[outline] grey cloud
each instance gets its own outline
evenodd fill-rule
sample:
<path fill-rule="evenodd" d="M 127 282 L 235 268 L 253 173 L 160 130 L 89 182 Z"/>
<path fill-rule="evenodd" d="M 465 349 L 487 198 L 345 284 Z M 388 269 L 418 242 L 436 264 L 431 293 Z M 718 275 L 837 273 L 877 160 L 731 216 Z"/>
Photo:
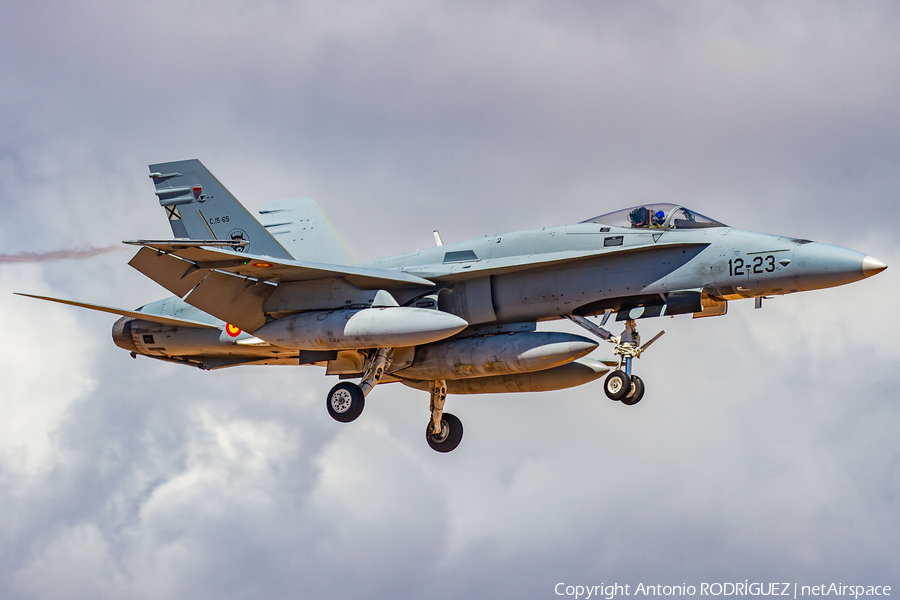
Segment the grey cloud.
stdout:
<path fill-rule="evenodd" d="M 545 394 L 449 398 L 467 430 L 461 447 L 440 457 L 423 443 L 428 398 L 396 384 L 374 390 L 362 419 L 344 428 L 327 418 L 321 400 L 332 383 L 315 369 L 243 368 L 207 373 L 130 357 L 109 342 L 108 317 L 14 298 L 2 303 L 9 320 L 3 419 L 35 433 L 31 445 L 0 439 L 0 586 L 7 597 L 552 597 L 555 583 L 676 583 L 739 578 L 897 584 L 898 478 L 895 277 L 893 267 L 877 277 L 848 287 L 769 300 L 761 312 L 737 303 L 724 318 L 647 320 L 641 333 L 669 332 L 637 366 L 652 391 L 634 410 L 607 401 L 598 385 Z M 434 227 L 448 240 L 578 220 L 651 199 L 681 202 L 734 226 L 830 241 L 898 263 L 892 215 L 897 189 L 897 10 L 892 3 L 507 3 L 180 3 L 159 1 L 136 4 L 3 4 L 0 31 L 0 230 L 4 255 L 104 246 L 126 239 L 171 235 L 146 175 L 148 162 L 198 157 L 250 208 L 277 197 L 314 195 L 358 261 L 430 244 Z M 132 308 L 167 294 L 111 252 L 78 263 L 0 264 L 1 288 Z M 36 453 L 40 434 L 47 435 L 49 453 Z"/>

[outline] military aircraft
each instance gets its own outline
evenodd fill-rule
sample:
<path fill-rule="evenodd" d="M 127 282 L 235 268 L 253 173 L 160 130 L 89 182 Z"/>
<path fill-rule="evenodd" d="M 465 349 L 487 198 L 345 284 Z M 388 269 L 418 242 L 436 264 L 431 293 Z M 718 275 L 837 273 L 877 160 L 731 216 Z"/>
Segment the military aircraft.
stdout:
<path fill-rule="evenodd" d="M 664 331 L 642 345 L 634 320 L 665 315 L 720 316 L 726 313 L 728 301 L 753 297 L 758 308 L 766 297 L 837 286 L 864 279 L 886 269 L 884 262 L 855 251 L 806 240 L 734 229 L 681 205 L 646 204 L 598 216 L 579 223 L 501 234 L 444 245 L 435 230 L 435 247 L 354 265 L 315 201 L 305 198 L 267 202 L 256 220 L 197 159 L 149 165 L 156 193 L 176 239 L 128 241 L 140 249 L 129 264 L 176 296 L 128 310 L 38 296 L 33 297 L 121 315 L 111 331 L 115 343 L 130 353 L 210 370 L 240 365 L 317 365 L 341 379 L 326 396 L 327 411 L 336 421 L 351 422 L 360 416 L 368 395 L 378 383 L 399 382 L 431 394 L 426 440 L 433 449 L 447 453 L 459 445 L 464 430 L 458 417 L 443 411 L 446 395 L 557 390 L 588 383 L 610 372 L 603 385 L 607 396 L 630 406 L 642 400 L 645 384 L 633 371 L 633 363 Z M 536 323 L 566 318 L 585 329 L 591 337 L 537 330 Z M 598 361 L 586 357 L 600 344 L 593 338 L 612 343 L 614 360 Z M 604 328 L 614 312 L 625 328 L 618 337 Z M 586 318 L 603 315 L 600 325 Z"/>

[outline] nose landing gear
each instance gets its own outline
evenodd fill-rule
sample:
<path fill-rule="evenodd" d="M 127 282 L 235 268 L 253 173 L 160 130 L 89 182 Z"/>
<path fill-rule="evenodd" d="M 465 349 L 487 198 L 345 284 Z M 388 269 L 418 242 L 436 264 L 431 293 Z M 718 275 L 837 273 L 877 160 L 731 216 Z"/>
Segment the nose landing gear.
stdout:
<path fill-rule="evenodd" d="M 632 375 L 632 360 L 640 357 L 645 350 L 666 332 L 661 331 L 644 345 L 640 345 L 640 338 L 634 319 L 627 319 L 625 329 L 621 335 L 616 337 L 602 327 L 597 325 L 583 317 L 575 315 L 566 315 L 568 319 L 606 341 L 615 344 L 614 354 L 619 356 L 617 369 L 608 376 L 604 384 L 604 391 L 609 398 L 630 406 L 638 403 L 643 397 L 645 388 L 642 380 L 636 375 Z M 604 324 L 612 312 L 607 310 L 602 323 Z"/>

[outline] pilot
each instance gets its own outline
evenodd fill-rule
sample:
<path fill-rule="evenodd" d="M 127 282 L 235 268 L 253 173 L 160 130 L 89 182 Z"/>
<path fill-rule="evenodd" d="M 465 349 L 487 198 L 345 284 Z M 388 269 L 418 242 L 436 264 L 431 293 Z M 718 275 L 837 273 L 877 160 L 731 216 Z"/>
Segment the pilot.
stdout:
<path fill-rule="evenodd" d="M 658 210 L 652 214 L 650 228 L 662 228 L 664 224 L 665 220 L 665 214 L 662 210 Z"/>

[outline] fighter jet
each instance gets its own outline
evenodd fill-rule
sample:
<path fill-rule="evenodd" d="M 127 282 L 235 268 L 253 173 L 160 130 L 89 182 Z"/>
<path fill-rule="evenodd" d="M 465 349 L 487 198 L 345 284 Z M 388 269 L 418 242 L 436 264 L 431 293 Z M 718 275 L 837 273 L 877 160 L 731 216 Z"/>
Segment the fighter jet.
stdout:
<path fill-rule="evenodd" d="M 461 420 L 444 410 L 446 395 L 558 390 L 584 384 L 608 374 L 603 388 L 608 398 L 633 406 L 644 396 L 644 382 L 634 372 L 634 362 L 664 331 L 642 345 L 635 320 L 658 316 L 691 315 L 695 318 L 725 315 L 729 301 L 752 298 L 760 308 L 764 298 L 842 285 L 867 278 L 887 268 L 883 262 L 859 252 L 812 241 L 735 229 L 683 206 L 647 203 L 576 223 L 502 234 L 444 245 L 435 230 L 436 246 L 354 265 L 318 205 L 311 199 L 278 200 L 264 204 L 257 221 L 197 159 L 149 165 L 156 196 L 168 219 L 175 239 L 125 241 L 141 248 L 129 264 L 175 296 L 128 310 L 38 296 L 33 297 L 121 315 L 111 331 L 115 343 L 132 354 L 211 370 L 240 365 L 314 365 L 341 379 L 326 396 L 326 409 L 336 421 L 348 423 L 361 416 L 366 398 L 378 384 L 398 382 L 430 393 L 431 415 L 426 427 L 426 442 L 437 452 L 452 452 L 463 438 Z M 586 330 L 589 337 L 537 329 L 537 323 L 567 319 Z M 613 359 L 599 361 L 587 357 L 603 341 L 611 345 Z M 605 328 L 613 313 L 624 328 L 618 336 Z M 599 325 L 587 317 L 603 316 Z"/>

